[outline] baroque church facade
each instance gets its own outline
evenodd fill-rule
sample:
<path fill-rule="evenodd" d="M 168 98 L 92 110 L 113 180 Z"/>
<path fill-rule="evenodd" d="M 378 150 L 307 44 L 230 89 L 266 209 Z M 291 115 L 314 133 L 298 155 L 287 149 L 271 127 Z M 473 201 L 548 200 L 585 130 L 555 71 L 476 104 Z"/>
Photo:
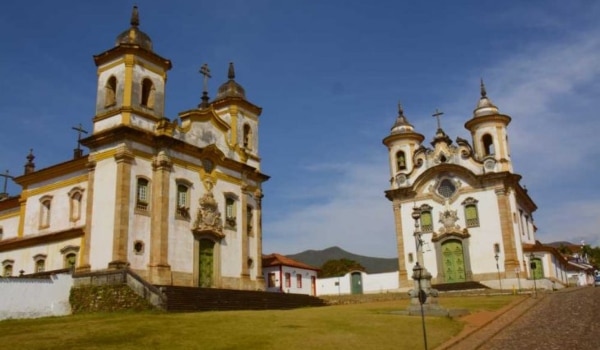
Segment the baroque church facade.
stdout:
<path fill-rule="evenodd" d="M 382 141 L 388 147 L 391 178 L 386 197 L 392 202 L 399 260 L 399 286 L 406 286 L 412 278 L 413 268 L 417 262 L 431 274 L 432 284 L 448 284 L 472 281 L 481 282 L 526 277 L 530 272 L 530 261 L 538 261 L 537 270 L 542 268 L 542 260 L 555 258 L 543 254 L 533 255 L 536 229 L 531 215 L 537 208 L 525 187 L 520 184 L 521 176 L 514 172 L 509 145 L 507 128 L 511 120 L 510 116 L 502 114 L 489 98 L 482 81 L 481 96 L 472 116 L 464 125 L 471 135 L 470 141 L 458 137 L 454 143 L 440 126 L 438 114 L 438 128 L 428 148 L 424 142 L 425 136 L 415 131 L 400 106 L 398 116 L 389 135 Z"/>
<path fill-rule="evenodd" d="M 35 169 L 33 152 L 28 156 L 24 174 L 13 179 L 22 189 L 20 195 L 0 200 L 0 260 L 3 276 L 14 276 L 73 267 L 77 273 L 115 269 L 127 267 L 153 284 L 210 287 L 253 290 L 265 290 L 261 266 L 262 246 L 261 207 L 262 185 L 269 177 L 262 173 L 258 147 L 259 118 L 262 109 L 248 100 L 244 89 L 235 79 L 234 65 L 230 63 L 228 78 L 219 88 L 215 98 L 210 100 L 205 86 L 200 105 L 179 113 L 178 120 L 170 120 L 164 115 L 167 73 L 171 67 L 171 61 L 154 52 L 151 38 L 140 29 L 138 10 L 134 6 L 130 28 L 117 36 L 114 47 L 94 56 L 98 78 L 93 131 L 79 142 L 90 150 L 86 156 L 78 146 L 72 159 L 40 170 Z M 210 73 L 205 65 L 202 71 L 206 78 Z"/>

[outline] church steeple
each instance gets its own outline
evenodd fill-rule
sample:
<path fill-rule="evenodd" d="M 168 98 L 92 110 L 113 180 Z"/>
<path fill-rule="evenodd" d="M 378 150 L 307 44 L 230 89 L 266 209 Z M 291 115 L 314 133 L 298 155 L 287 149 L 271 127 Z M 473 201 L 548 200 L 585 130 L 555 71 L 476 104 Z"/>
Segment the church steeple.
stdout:
<path fill-rule="evenodd" d="M 413 161 L 413 156 L 417 149 L 421 146 L 424 136 L 416 132 L 406 117 L 403 109 L 400 103 L 398 103 L 398 114 L 389 135 L 383 139 L 383 143 L 388 147 L 390 168 L 391 180 L 392 189 L 400 186 L 404 186 L 406 177 L 404 174 L 410 172 L 414 167 Z"/>
<path fill-rule="evenodd" d="M 507 127 L 511 120 L 510 116 L 500 114 L 499 109 L 492 102 L 488 95 L 483 79 L 481 79 L 480 86 L 480 98 L 473 112 L 473 117 L 465 123 L 465 127 L 470 131 L 472 136 L 475 156 L 476 159 L 485 163 L 486 171 L 512 171 L 512 166 L 508 144 L 508 140 Z"/>
<path fill-rule="evenodd" d="M 145 125 L 152 129 L 152 124 L 164 119 L 164 95 L 167 73 L 171 66 L 170 60 L 164 58 L 153 52 L 153 43 L 149 36 L 140 29 L 140 16 L 137 6 L 134 6 L 131 13 L 129 28 L 119 34 L 116 38 L 114 47 L 94 57 L 98 72 L 98 80 L 96 110 L 94 133 L 100 132 L 103 128 L 98 121 L 119 116 L 115 121 L 101 124 L 115 124 L 132 125 L 132 119 L 144 120 L 151 122 L 138 123 L 138 125 Z"/>

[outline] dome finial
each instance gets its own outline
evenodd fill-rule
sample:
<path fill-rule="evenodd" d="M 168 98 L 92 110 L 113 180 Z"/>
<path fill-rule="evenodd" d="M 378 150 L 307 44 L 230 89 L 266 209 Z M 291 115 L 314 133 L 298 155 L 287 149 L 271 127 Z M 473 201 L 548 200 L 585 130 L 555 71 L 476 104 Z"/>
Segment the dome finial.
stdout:
<path fill-rule="evenodd" d="M 484 82 L 482 78 L 480 79 L 480 83 L 481 97 L 483 98 L 487 97 L 487 93 L 486 91 Z"/>
<path fill-rule="evenodd" d="M 229 63 L 228 74 L 228 79 L 233 80 L 235 79 L 235 74 L 234 63 L 232 62 Z"/>
<path fill-rule="evenodd" d="M 400 117 L 404 118 L 404 114 L 402 106 L 400 100 L 398 103 L 398 117 Z"/>
<path fill-rule="evenodd" d="M 132 13 L 130 23 L 133 27 L 138 27 L 139 25 L 139 14 L 137 5 L 134 5 L 132 11 Z"/>

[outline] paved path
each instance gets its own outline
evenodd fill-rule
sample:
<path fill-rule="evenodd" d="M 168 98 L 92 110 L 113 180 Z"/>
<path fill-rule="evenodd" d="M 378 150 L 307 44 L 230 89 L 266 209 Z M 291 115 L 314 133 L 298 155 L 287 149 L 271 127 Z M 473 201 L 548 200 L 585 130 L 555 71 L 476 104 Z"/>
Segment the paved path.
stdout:
<path fill-rule="evenodd" d="M 537 298 L 528 298 L 501 314 L 491 322 L 461 339 L 440 348 L 467 350 L 473 349 L 486 350 L 535 350 L 539 349 L 548 350 L 558 349 L 581 350 L 600 350 L 600 288 L 585 287 L 565 290 L 552 293 L 540 293 Z"/>

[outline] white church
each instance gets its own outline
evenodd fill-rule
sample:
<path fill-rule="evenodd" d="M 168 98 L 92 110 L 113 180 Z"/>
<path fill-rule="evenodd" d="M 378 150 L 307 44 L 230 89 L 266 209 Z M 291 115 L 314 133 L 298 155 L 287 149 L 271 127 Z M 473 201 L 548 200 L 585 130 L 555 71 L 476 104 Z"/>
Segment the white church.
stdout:
<path fill-rule="evenodd" d="M 204 94 L 198 106 L 191 106 L 172 121 L 164 114 L 167 74 L 172 62 L 155 52 L 150 37 L 140 30 L 138 10 L 134 7 L 129 28 L 117 36 L 114 46 L 93 57 L 97 68 L 97 96 L 91 132 L 79 142 L 90 150 L 87 155 L 78 147 L 72 159 L 43 169 L 35 169 L 34 153 L 29 154 L 24 174 L 13 179 L 23 190 L 16 196 L 5 196 L 0 202 L 0 265 L 3 276 L 16 276 L 73 267 L 76 273 L 116 269 L 127 267 L 152 284 L 255 290 L 265 290 L 261 266 L 262 248 L 261 207 L 262 185 L 269 177 L 262 173 L 259 152 L 259 119 L 262 109 L 247 99 L 244 88 L 236 82 L 234 66 L 230 63 L 228 75 L 213 99 L 209 98 L 205 82 L 211 72 L 205 64 L 201 71 L 205 76 Z"/>
<path fill-rule="evenodd" d="M 548 283 L 567 284 L 567 261 L 554 249 L 541 245 L 535 238 L 536 228 L 532 215 L 538 207 L 520 182 L 521 176 L 514 172 L 509 144 L 508 127 L 512 117 L 501 113 L 488 97 L 482 81 L 480 98 L 471 118 L 463 124 L 472 137 L 470 141 L 457 137 L 454 143 L 441 127 L 438 113 L 434 114 L 438 119 L 438 128 L 428 148 L 424 136 L 416 131 L 406 118 L 401 107 L 389 135 L 382 140 L 389 152 L 390 176 L 390 188 L 385 192 L 393 207 L 399 264 L 399 287 L 412 286 L 412 272 L 417 261 L 432 275 L 431 283 L 438 285 L 478 282 L 494 288 L 509 288 L 516 285 L 528 287 L 533 279 L 544 280 Z"/>

